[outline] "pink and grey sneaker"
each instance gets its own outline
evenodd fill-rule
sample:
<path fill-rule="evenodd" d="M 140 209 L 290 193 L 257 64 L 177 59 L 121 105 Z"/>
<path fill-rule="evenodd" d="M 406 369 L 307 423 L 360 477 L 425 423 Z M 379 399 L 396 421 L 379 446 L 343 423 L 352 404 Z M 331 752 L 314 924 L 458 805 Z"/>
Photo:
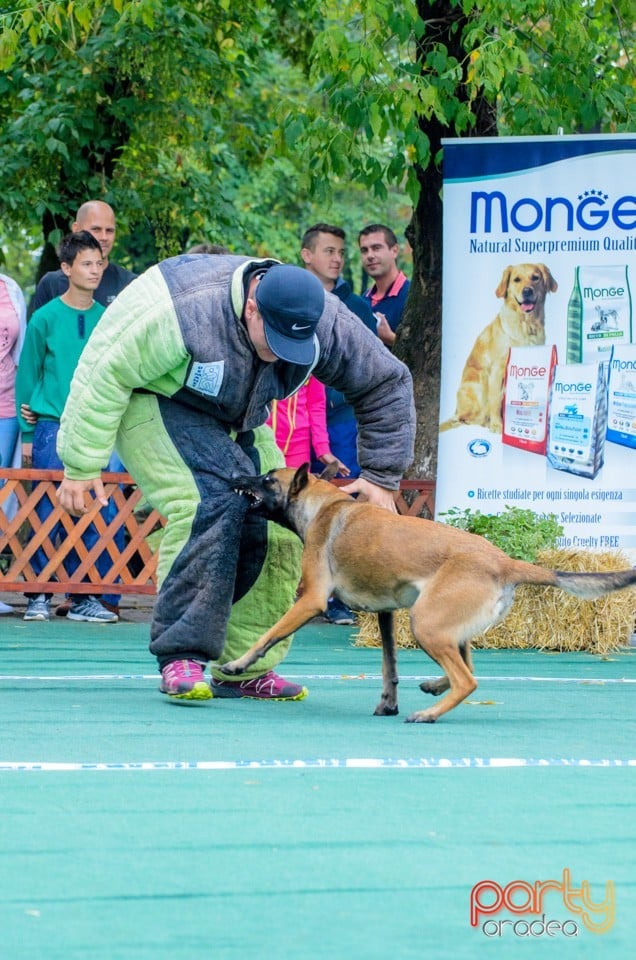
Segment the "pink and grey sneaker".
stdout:
<path fill-rule="evenodd" d="M 174 699 L 183 700 L 196 700 L 201 701 L 210 699 L 213 695 L 203 675 L 203 665 L 197 661 L 189 660 L 177 660 L 166 665 L 161 669 L 162 680 L 159 688 L 161 692 Z"/>
<path fill-rule="evenodd" d="M 272 671 L 270 671 L 262 676 L 242 681 L 219 680 L 212 678 L 211 683 L 211 689 L 214 697 L 231 699 L 236 698 L 250 698 L 254 699 L 283 701 L 304 699 L 308 693 L 307 688 L 286 680 Z"/>

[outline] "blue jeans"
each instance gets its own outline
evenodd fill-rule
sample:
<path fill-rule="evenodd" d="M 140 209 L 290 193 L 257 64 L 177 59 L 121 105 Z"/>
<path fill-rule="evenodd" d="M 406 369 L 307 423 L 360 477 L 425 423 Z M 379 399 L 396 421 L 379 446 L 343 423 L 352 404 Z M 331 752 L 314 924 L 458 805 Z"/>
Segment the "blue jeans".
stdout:
<path fill-rule="evenodd" d="M 35 426 L 33 440 L 33 469 L 63 469 L 63 465 L 57 454 L 56 441 L 60 423 L 56 421 L 39 420 Z M 54 508 L 48 497 L 43 497 L 36 506 L 36 512 L 41 524 L 49 517 Z M 82 536 L 82 540 L 87 550 L 91 550 L 99 539 L 99 534 L 94 524 L 90 524 Z M 38 548 L 32 559 L 32 567 L 37 577 L 49 561 L 42 547 Z M 95 564 L 101 577 L 105 576 L 112 566 L 112 561 L 107 551 L 103 551 L 96 559 Z M 81 563 L 77 553 L 73 548 L 68 554 L 65 566 L 70 577 Z M 66 539 L 66 530 L 59 521 L 51 530 L 50 540 L 53 545 Z M 108 505 L 100 511 L 105 523 L 110 523 L 115 517 L 117 510 L 115 503 L 110 499 Z M 122 527 L 115 536 L 115 542 L 120 552 L 124 550 L 124 532 Z M 120 595 L 103 594 L 102 599 L 115 606 L 119 603 Z"/>
<path fill-rule="evenodd" d="M 5 468 L 11 467 L 18 435 L 18 422 L 16 417 L 10 418 L 0 418 L 0 466 Z"/>

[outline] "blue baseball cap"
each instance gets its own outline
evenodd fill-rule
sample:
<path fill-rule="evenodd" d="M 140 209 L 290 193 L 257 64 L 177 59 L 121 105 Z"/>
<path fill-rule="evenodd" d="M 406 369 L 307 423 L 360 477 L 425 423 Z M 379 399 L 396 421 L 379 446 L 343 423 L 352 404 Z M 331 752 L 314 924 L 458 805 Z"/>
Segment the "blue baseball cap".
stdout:
<path fill-rule="evenodd" d="M 323 286 L 316 276 L 305 269 L 293 265 L 279 264 L 269 268 L 257 285 L 254 296 L 259 312 L 263 318 L 265 336 L 269 347 L 274 354 L 281 359 L 297 365 L 310 366 L 314 364 L 319 349 L 314 333 L 325 306 L 325 295 Z"/>

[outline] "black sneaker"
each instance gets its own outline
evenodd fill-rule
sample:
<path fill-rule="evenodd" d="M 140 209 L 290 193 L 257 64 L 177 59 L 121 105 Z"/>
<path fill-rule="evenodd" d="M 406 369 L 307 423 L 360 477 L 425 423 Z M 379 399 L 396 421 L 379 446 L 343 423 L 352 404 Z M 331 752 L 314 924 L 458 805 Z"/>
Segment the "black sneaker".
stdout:
<path fill-rule="evenodd" d="M 354 613 L 343 603 L 335 597 L 331 597 L 328 602 L 328 608 L 324 615 L 327 622 L 336 625 L 351 625 L 355 623 L 356 619 Z"/>

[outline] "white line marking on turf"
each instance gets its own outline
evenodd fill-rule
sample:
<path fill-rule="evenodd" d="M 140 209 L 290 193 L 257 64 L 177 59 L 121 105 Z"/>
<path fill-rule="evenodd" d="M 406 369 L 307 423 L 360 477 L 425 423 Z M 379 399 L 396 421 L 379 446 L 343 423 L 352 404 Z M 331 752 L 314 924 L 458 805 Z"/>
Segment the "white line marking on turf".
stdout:
<path fill-rule="evenodd" d="M 77 674 L 55 675 L 0 675 L 0 682 L 32 681 L 37 682 L 80 682 L 84 681 L 107 682 L 136 681 L 159 681 L 159 673 L 152 674 Z M 636 684 L 636 679 L 623 678 L 581 677 L 502 676 L 501 676 L 475 674 L 478 682 L 524 682 L 578 684 Z M 292 674 L 285 672 L 288 679 L 311 681 L 361 681 L 382 682 L 381 674 Z M 400 680 L 418 682 L 435 679 L 440 675 L 421 675 L 401 675 Z"/>
<path fill-rule="evenodd" d="M 74 762 L 0 761 L 0 772 L 111 772 L 134 771 L 146 772 L 163 771 L 227 771 L 308 769 L 403 769 L 426 768 L 441 769 L 474 768 L 571 767 L 592 767 L 599 768 L 636 767 L 636 759 L 531 758 L 479 757 L 457 758 L 370 758 L 326 758 L 251 760 L 150 761 L 126 762 Z"/>

